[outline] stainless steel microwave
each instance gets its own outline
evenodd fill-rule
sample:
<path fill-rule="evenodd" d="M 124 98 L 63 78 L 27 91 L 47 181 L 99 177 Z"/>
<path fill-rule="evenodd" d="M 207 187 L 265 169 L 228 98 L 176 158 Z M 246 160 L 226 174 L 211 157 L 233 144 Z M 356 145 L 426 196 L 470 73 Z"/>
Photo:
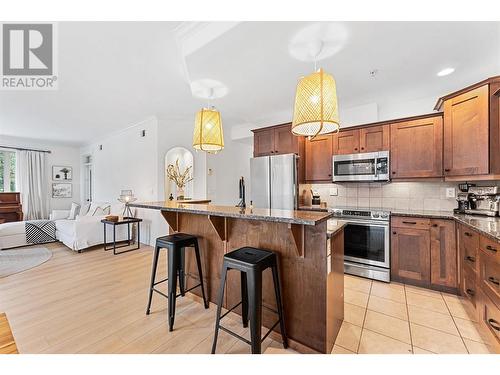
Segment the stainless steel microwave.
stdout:
<path fill-rule="evenodd" d="M 387 181 L 390 179 L 389 170 L 389 151 L 379 151 L 381 152 L 362 153 L 343 155 L 334 155 L 332 159 L 333 161 L 333 182 L 345 182 L 368 181 Z"/>

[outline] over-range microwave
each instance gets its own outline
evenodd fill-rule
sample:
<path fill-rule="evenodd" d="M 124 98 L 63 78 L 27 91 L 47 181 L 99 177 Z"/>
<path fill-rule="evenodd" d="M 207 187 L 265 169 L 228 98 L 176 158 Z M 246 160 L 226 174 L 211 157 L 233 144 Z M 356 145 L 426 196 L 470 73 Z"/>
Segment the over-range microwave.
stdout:
<path fill-rule="evenodd" d="M 333 182 L 345 182 L 368 181 L 387 181 L 390 179 L 389 170 L 389 151 L 379 151 L 381 152 L 362 153 L 343 155 L 334 155 L 332 159 L 333 161 Z"/>

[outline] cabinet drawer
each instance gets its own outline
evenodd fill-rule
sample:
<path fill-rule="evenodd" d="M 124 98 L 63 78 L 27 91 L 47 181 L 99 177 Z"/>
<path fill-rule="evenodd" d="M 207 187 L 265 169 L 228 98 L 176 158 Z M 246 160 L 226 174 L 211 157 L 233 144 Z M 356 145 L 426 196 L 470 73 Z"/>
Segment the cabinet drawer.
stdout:
<path fill-rule="evenodd" d="M 391 218 L 391 223 L 392 227 L 402 228 L 423 229 L 429 229 L 431 220 L 427 218 L 409 217 L 402 217 L 396 216 Z"/>
<path fill-rule="evenodd" d="M 488 295 L 495 305 L 500 309 L 500 262 L 497 262 L 494 258 L 480 252 L 480 261 L 479 265 L 480 271 L 479 282 L 482 289 L 485 294 Z"/>
<path fill-rule="evenodd" d="M 479 234 L 471 230 L 464 226 L 460 226 L 460 235 L 459 242 L 460 250 L 461 262 L 464 266 L 468 266 L 476 272 L 478 272 L 478 259 L 477 259 L 479 248 Z"/>
<path fill-rule="evenodd" d="M 462 295 L 471 301 L 474 307 L 476 307 L 477 294 L 478 292 L 476 282 L 476 274 L 467 267 L 463 268 L 462 281 Z"/>
<path fill-rule="evenodd" d="M 496 261 L 500 263 L 500 243 L 499 243 L 488 238 L 483 236 L 480 236 L 480 249 L 490 256 L 490 257 L 495 259 Z"/>
<path fill-rule="evenodd" d="M 500 349 L 500 311 L 496 305 L 492 302 L 488 296 L 483 293 L 482 292 L 481 296 L 480 323 L 492 335 L 491 343 L 498 352 Z"/>

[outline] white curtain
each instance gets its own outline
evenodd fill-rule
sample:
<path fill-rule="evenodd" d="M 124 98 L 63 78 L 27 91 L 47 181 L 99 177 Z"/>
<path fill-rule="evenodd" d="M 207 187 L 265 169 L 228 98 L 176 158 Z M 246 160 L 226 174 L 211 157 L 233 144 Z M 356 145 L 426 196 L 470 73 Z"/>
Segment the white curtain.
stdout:
<path fill-rule="evenodd" d="M 48 217 L 48 200 L 47 187 L 46 164 L 46 153 L 34 151 L 19 151 L 17 154 L 17 181 L 18 187 L 21 193 L 23 210 L 25 220 L 44 219 Z"/>

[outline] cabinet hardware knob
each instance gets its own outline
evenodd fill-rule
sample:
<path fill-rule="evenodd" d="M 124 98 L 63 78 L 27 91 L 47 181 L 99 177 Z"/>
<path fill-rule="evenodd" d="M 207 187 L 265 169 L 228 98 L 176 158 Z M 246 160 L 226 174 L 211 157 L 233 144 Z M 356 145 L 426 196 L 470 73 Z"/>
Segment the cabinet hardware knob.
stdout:
<path fill-rule="evenodd" d="M 438 224 L 432 224 L 432 227 L 438 227 Z"/>
<path fill-rule="evenodd" d="M 464 235 L 470 237 L 472 237 L 472 234 L 468 232 L 464 232 Z"/>
<path fill-rule="evenodd" d="M 446 172 L 450 172 L 452 170 L 447 168 L 443 170 Z"/>
<path fill-rule="evenodd" d="M 500 281 L 499 281 L 493 277 L 491 275 L 489 278 L 488 276 L 488 281 L 496 285 L 500 285 Z"/>
<path fill-rule="evenodd" d="M 497 252 L 497 249 L 489 245 L 485 247 L 487 248 L 486 249 L 495 253 Z"/>
<path fill-rule="evenodd" d="M 500 331 L 500 324 L 495 320 L 491 318 L 487 320 L 489 321 L 488 322 L 490 326 L 494 329 L 498 331 Z"/>
<path fill-rule="evenodd" d="M 394 235 L 398 233 L 394 231 L 391 233 L 394 234 Z"/>
<path fill-rule="evenodd" d="M 361 147 L 361 150 L 364 150 L 364 147 Z"/>
<path fill-rule="evenodd" d="M 467 256 L 463 259 L 471 262 L 475 262 L 475 258 L 470 256 Z"/>
<path fill-rule="evenodd" d="M 466 289 L 466 293 L 470 295 L 470 296 L 474 296 L 475 295 L 475 291 L 471 289 Z"/>
<path fill-rule="evenodd" d="M 407 224 L 416 225 L 417 223 L 418 222 L 403 221 L 402 222 L 402 223 Z"/>
<path fill-rule="evenodd" d="M 359 148 L 354 148 L 355 151 L 359 150 L 357 149 Z"/>
<path fill-rule="evenodd" d="M 395 173 L 396 175 L 396 171 L 392 171 L 393 176 Z"/>
<path fill-rule="evenodd" d="M 333 175 L 329 174 L 327 175 L 330 177 Z"/>
<path fill-rule="evenodd" d="M 278 153 L 278 150 L 275 150 L 275 153 Z"/>

